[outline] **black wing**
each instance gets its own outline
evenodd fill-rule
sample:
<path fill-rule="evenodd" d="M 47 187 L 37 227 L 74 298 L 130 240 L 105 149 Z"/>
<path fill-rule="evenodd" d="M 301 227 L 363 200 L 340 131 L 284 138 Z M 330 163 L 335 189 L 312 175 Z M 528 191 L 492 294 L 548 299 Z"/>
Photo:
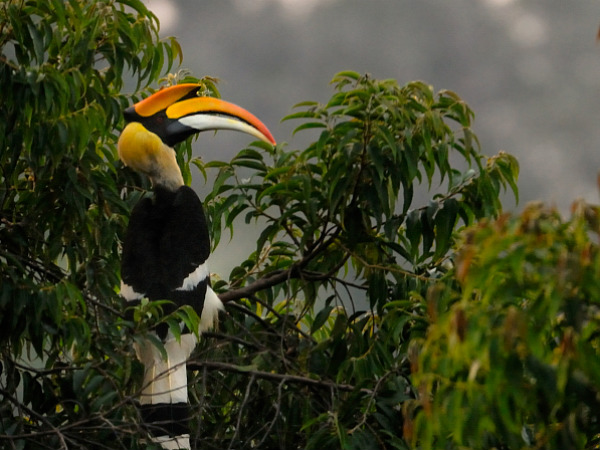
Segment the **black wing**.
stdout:
<path fill-rule="evenodd" d="M 170 192 L 160 188 L 156 189 L 154 200 L 147 198 L 141 200 L 133 209 L 123 245 L 122 265 L 121 272 L 123 282 L 121 292 L 125 300 L 138 301 L 144 297 L 154 300 L 169 300 L 174 302 L 176 306 L 164 308 L 166 313 L 172 312 L 175 308 L 185 304 L 190 305 L 201 315 L 206 291 L 209 281 L 206 262 L 210 253 L 210 242 L 207 224 L 201 201 L 192 189 L 183 185 L 175 192 Z"/>
<path fill-rule="evenodd" d="M 144 198 L 136 204 L 131 214 L 123 245 L 121 264 L 121 276 L 122 280 L 121 293 L 124 298 L 129 301 L 138 301 L 143 297 L 157 299 L 164 295 L 164 291 L 160 285 L 160 256 L 159 249 L 156 243 L 161 233 L 160 225 L 155 222 L 155 206 L 152 198 Z"/>
<path fill-rule="evenodd" d="M 207 223 L 201 201 L 193 190 L 187 186 L 183 186 L 176 191 L 170 211 L 165 222 L 160 242 L 160 254 L 163 262 L 162 269 L 162 278 L 169 291 L 168 299 L 173 301 L 179 306 L 186 304 L 192 306 L 199 315 L 201 315 L 206 291 L 209 281 L 209 273 L 206 263 L 210 253 L 210 241 Z"/>

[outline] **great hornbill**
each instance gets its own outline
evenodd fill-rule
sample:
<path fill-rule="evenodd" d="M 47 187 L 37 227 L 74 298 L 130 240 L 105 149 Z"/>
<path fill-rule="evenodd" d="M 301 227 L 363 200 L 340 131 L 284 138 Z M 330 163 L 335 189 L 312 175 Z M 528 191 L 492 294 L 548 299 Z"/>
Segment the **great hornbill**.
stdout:
<path fill-rule="evenodd" d="M 209 233 L 201 201 L 190 187 L 185 186 L 173 146 L 199 131 L 225 129 L 241 131 L 274 145 L 274 138 L 263 123 L 243 108 L 215 98 L 198 96 L 200 86 L 193 84 L 180 84 L 159 91 L 125 110 L 124 117 L 128 123 L 122 132 L 118 144 L 119 157 L 125 165 L 149 177 L 153 186 L 154 195 L 140 200 L 132 211 L 123 246 L 121 270 L 121 295 L 132 305 L 144 298 L 151 300 L 168 300 L 173 303 L 164 312 L 168 313 L 183 305 L 191 305 L 200 317 L 200 333 L 213 326 L 223 305 L 210 286 L 207 262 L 210 251 Z M 158 326 L 155 332 L 163 342 L 167 357 L 163 358 L 159 350 L 149 341 L 136 346 L 137 354 L 145 366 L 144 386 L 140 400 L 142 418 L 149 427 L 154 440 L 161 443 L 164 448 L 189 448 L 189 410 L 187 394 L 187 377 L 185 363 L 196 344 L 195 335 L 186 329 L 178 340 L 167 328 Z"/>

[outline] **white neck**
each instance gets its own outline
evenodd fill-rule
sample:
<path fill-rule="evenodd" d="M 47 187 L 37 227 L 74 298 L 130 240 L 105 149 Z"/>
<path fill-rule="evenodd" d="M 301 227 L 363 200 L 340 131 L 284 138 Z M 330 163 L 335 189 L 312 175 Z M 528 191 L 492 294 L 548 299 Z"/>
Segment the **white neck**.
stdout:
<path fill-rule="evenodd" d="M 163 144 L 164 148 L 162 150 L 163 153 L 159 164 L 157 164 L 159 170 L 154 170 L 148 173 L 147 174 L 151 180 L 154 187 L 161 186 L 170 191 L 175 191 L 180 187 L 184 185 L 184 182 L 181 171 L 177 163 L 175 150 Z"/>

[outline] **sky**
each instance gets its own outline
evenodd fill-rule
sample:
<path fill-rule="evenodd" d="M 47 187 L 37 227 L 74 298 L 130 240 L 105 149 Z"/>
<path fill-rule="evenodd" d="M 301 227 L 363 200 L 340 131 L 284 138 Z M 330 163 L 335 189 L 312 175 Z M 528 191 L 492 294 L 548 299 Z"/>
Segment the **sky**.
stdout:
<path fill-rule="evenodd" d="M 401 84 L 421 79 L 437 89 L 450 89 L 459 94 L 476 111 L 474 130 L 479 137 L 483 153 L 490 156 L 504 150 L 516 156 L 520 164 L 520 200 L 517 205 L 509 195 L 504 199 L 505 209 L 519 212 L 528 202 L 541 200 L 568 214 L 572 202 L 579 197 L 597 203 L 599 199 L 596 177 L 600 168 L 598 100 L 600 83 L 600 45 L 596 40 L 600 15 L 600 2 L 552 0 L 281 0 L 147 0 L 147 4 L 161 22 L 161 35 L 177 37 L 184 51 L 184 66 L 196 76 L 209 75 L 219 77 L 221 96 L 250 110 L 265 122 L 277 140 L 302 149 L 301 137 L 292 135 L 293 124 L 280 122 L 281 118 L 293 111 L 293 105 L 306 100 L 327 101 L 332 92 L 329 82 L 338 71 L 352 70 L 382 78 L 394 78 Z M 207 134 L 198 140 L 194 151 L 204 159 L 228 160 L 249 142 L 246 137 L 223 133 Z M 207 189 L 200 180 L 196 188 L 201 196 Z"/>

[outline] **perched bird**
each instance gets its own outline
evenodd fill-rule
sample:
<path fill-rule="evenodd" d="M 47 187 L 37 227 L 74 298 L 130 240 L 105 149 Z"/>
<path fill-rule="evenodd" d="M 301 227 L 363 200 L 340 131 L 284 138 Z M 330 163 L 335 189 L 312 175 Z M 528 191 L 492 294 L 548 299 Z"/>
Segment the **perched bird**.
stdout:
<path fill-rule="evenodd" d="M 165 309 L 168 314 L 183 305 L 191 305 L 200 317 L 200 333 L 212 328 L 223 305 L 210 286 L 207 262 L 210 251 L 209 233 L 201 201 L 190 187 L 185 186 L 173 146 L 200 131 L 225 129 L 241 131 L 274 145 L 275 140 L 265 125 L 252 114 L 240 107 L 215 98 L 198 96 L 199 85 L 193 84 L 181 84 L 163 89 L 125 110 L 124 114 L 127 124 L 121 134 L 118 144 L 119 157 L 125 165 L 149 177 L 153 187 L 153 197 L 143 198 L 133 209 L 124 241 L 121 268 L 121 295 L 132 305 L 144 298 L 151 300 L 167 300 L 174 302 Z M 149 428 L 154 440 L 166 448 L 190 448 L 188 423 L 190 415 L 187 394 L 187 377 L 185 364 L 196 344 L 195 335 L 185 328 L 179 340 L 165 326 L 156 328 L 156 333 L 163 342 L 167 357 L 163 358 L 159 350 L 149 341 L 136 344 L 138 356 L 145 366 L 144 386 L 140 401 L 142 418 Z"/>

